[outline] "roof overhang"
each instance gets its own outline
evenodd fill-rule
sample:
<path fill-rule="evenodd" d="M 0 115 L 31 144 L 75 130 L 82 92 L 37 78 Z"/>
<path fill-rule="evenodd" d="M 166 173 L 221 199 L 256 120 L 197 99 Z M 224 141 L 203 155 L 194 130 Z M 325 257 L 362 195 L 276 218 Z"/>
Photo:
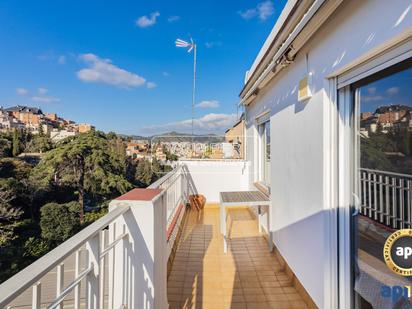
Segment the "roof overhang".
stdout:
<path fill-rule="evenodd" d="M 291 64 L 296 55 L 314 34 L 335 11 L 344 0 L 289 0 L 270 34 L 259 53 L 251 68 L 248 72 L 245 80 L 245 84 L 239 96 L 241 97 L 240 105 L 249 105 L 257 96 L 260 90 L 264 88 L 281 70 Z"/>

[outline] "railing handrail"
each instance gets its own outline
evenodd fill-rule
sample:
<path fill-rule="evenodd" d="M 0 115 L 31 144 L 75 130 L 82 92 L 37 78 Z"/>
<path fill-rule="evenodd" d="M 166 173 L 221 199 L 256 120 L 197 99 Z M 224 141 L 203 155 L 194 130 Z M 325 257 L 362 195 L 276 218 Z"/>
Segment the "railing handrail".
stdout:
<path fill-rule="evenodd" d="M 182 169 L 183 165 L 178 165 L 178 166 L 173 169 L 173 170 L 169 172 L 153 183 L 146 188 L 152 189 L 155 188 L 158 188 L 169 179 L 179 171 Z"/>
<path fill-rule="evenodd" d="M 359 170 L 373 173 L 386 174 L 386 175 L 395 176 L 406 178 L 411 178 L 412 180 L 412 175 L 408 174 L 404 174 L 392 172 L 379 170 L 364 168 L 359 168 Z"/>
<path fill-rule="evenodd" d="M 128 206 L 119 206 L 95 222 L 88 226 L 36 261 L 28 266 L 0 285 L 0 308 L 4 307 L 19 295 L 39 280 L 46 274 L 78 249 L 86 242 L 93 237 L 117 218 L 127 212 L 131 208 Z"/>

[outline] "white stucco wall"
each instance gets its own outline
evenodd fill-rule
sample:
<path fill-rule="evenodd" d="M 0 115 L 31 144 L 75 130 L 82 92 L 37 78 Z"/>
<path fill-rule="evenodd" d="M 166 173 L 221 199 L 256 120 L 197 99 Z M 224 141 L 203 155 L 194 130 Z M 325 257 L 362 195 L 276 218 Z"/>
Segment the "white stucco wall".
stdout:
<path fill-rule="evenodd" d="M 116 207 L 130 207 L 130 210 L 113 222 L 116 224 L 115 233 L 118 238 L 123 232 L 123 225 L 128 235 L 128 239 L 124 238 L 120 244 L 115 247 L 114 260 L 112 255 L 109 255 L 109 265 L 113 265 L 114 282 L 124 282 L 125 286 L 118 284 L 113 295 L 113 308 L 120 308 L 125 304 L 127 308 L 158 309 L 167 308 L 167 264 L 168 256 L 166 236 L 166 194 L 161 193 L 149 201 L 136 199 L 132 200 L 111 200 L 109 207 L 109 211 L 113 211 Z M 133 286 L 133 290 L 128 290 L 129 286 Z M 125 274 L 129 275 L 125 280 Z"/>
<path fill-rule="evenodd" d="M 198 193 L 205 195 L 207 203 L 219 203 L 219 193 L 226 191 L 233 191 L 248 190 L 249 186 L 249 171 L 250 165 L 248 162 L 241 160 L 188 160 L 186 161 L 179 161 L 179 164 L 185 164 L 188 168 Z"/>
<path fill-rule="evenodd" d="M 329 205 L 325 205 L 324 198 L 325 179 L 323 179 L 325 153 L 329 150 L 324 147 L 324 135 L 328 133 L 323 126 L 324 108 L 328 101 L 327 95 L 329 82 L 326 77 L 340 68 L 354 61 L 372 49 L 384 43 L 412 26 L 412 14 L 411 1 L 395 0 L 389 3 L 384 0 L 369 0 L 361 1 L 351 0 L 344 3 L 332 17 L 310 41 L 298 55 L 294 62 L 279 74 L 258 96 L 246 110 L 247 140 L 247 159 L 251 161 L 251 175 L 257 175 L 257 150 L 255 117 L 270 108 L 271 134 L 271 214 L 272 219 L 270 229 L 274 234 L 275 244 L 309 294 L 320 308 L 325 308 L 324 291 L 329 287 L 324 285 L 325 262 L 332 254 L 325 237 L 325 228 L 328 218 Z M 299 81 L 307 74 L 307 66 L 313 75 L 312 98 L 304 104 L 297 101 L 297 90 Z M 308 64 L 305 58 L 306 52 L 308 56 Z"/>

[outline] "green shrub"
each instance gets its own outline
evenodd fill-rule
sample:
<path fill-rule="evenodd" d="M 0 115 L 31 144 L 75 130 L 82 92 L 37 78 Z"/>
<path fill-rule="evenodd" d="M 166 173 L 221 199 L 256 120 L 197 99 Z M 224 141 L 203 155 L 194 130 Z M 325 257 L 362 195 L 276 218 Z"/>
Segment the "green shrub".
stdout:
<path fill-rule="evenodd" d="M 96 221 L 108 213 L 108 209 L 107 208 L 103 208 L 97 211 L 88 212 L 85 214 L 85 218 L 84 225 L 86 226 Z"/>
<path fill-rule="evenodd" d="M 34 237 L 31 237 L 27 239 L 27 240 L 24 244 L 24 251 L 23 256 L 26 257 L 31 257 L 38 258 L 46 254 L 50 249 L 50 247 L 48 243 L 43 239 Z"/>
<path fill-rule="evenodd" d="M 65 204 L 51 203 L 44 205 L 41 209 L 41 215 L 40 224 L 42 237 L 52 245 L 57 245 L 63 242 L 79 231 L 81 226 L 79 217 L 80 211 L 80 204 L 76 202 L 70 202 Z"/>

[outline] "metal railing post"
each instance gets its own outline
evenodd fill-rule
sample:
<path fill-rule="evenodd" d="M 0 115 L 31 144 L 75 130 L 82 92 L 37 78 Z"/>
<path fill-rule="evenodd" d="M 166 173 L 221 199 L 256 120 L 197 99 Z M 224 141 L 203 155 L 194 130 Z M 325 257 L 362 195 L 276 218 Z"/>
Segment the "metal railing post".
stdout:
<path fill-rule="evenodd" d="M 40 309 L 41 307 L 41 284 L 42 283 L 38 282 L 34 285 L 33 284 L 32 293 L 32 309 Z"/>
<path fill-rule="evenodd" d="M 62 263 L 57 266 L 57 275 L 56 294 L 56 298 L 60 295 L 64 288 L 64 264 Z M 62 302 L 55 308 L 60 309 L 64 308 L 63 307 L 63 302 Z"/>
<path fill-rule="evenodd" d="M 94 269 L 87 275 L 86 280 L 86 302 L 87 300 L 86 309 L 99 309 L 99 301 L 100 299 L 99 294 L 99 290 L 100 258 L 100 232 L 92 238 L 86 242 L 86 246 L 88 253 L 88 266 Z"/>
<path fill-rule="evenodd" d="M 74 289 L 74 308 L 76 309 L 80 309 L 80 296 L 81 284 L 79 281 L 79 283 Z M 79 275 L 81 270 L 81 250 L 77 250 L 75 256 L 75 275 L 76 279 Z"/>

